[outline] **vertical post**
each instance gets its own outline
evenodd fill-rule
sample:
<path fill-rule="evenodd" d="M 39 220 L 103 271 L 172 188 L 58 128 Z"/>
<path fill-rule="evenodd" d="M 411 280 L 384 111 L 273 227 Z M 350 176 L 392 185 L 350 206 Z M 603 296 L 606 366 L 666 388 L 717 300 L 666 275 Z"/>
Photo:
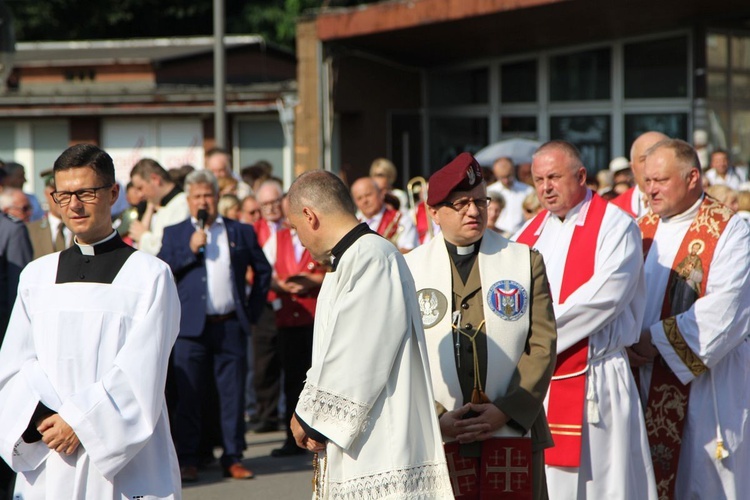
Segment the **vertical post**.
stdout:
<path fill-rule="evenodd" d="M 225 17 L 224 0 L 213 0 L 214 50 L 214 131 L 215 144 L 218 147 L 226 148 L 227 144 L 226 137 L 226 101 L 225 86 L 226 82 L 225 59 L 224 43 Z"/>

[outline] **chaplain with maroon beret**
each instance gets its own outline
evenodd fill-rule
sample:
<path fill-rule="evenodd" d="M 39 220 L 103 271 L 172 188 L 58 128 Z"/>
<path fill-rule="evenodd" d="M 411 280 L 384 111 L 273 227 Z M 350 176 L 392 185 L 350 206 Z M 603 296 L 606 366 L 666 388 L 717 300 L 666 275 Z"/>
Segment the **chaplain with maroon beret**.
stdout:
<path fill-rule="evenodd" d="M 553 445 L 543 406 L 556 358 L 556 332 L 554 314 L 542 256 L 526 246 L 512 242 L 495 232 L 486 230 L 489 200 L 479 164 L 471 154 L 464 152 L 429 177 L 427 203 L 430 216 L 442 230 L 433 240 L 404 255 L 415 281 L 425 335 L 434 393 L 451 478 L 461 478 L 452 482 L 454 496 L 470 499 L 512 497 L 542 499 L 547 497 L 543 451 Z M 499 474 L 508 450 L 512 450 L 513 464 L 518 470 L 511 479 Z"/>

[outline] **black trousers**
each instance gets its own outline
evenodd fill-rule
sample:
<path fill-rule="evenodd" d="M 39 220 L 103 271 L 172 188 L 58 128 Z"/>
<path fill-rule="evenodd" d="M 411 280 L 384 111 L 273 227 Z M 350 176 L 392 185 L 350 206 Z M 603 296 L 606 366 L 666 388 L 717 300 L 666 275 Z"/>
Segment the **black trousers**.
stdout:
<path fill-rule="evenodd" d="M 253 343 L 254 365 L 254 386 L 256 394 L 256 413 L 261 423 L 278 423 L 279 418 L 278 411 L 280 392 L 281 364 L 278 343 L 278 334 L 275 322 L 275 314 L 271 306 L 267 303 L 257 323 L 253 328 L 251 339 Z"/>
<path fill-rule="evenodd" d="M 294 442 L 289 423 L 294 413 L 299 397 L 304 385 L 306 374 L 311 365 L 313 338 L 313 325 L 293 327 L 283 327 L 278 330 L 279 347 L 282 367 L 284 374 L 284 391 L 286 403 L 285 423 L 287 427 L 287 439 L 290 443 Z"/>

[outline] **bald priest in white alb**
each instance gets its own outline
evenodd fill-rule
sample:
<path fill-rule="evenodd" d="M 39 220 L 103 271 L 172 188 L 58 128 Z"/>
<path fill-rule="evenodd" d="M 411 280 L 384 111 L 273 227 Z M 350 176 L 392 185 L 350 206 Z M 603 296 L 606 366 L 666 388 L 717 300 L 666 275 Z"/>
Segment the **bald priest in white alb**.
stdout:
<path fill-rule="evenodd" d="M 638 340 L 645 303 L 645 290 L 640 235 L 634 219 L 586 188 L 586 170 L 576 147 L 564 141 L 552 141 L 541 146 L 533 156 L 532 173 L 536 191 L 544 210 L 523 227 L 515 239 L 539 250 L 544 258 L 552 294 L 558 331 L 557 364 L 549 392 L 547 407 L 549 424 L 556 445 L 546 453 L 548 487 L 551 499 L 630 500 L 655 498 L 656 491 L 644 421 L 636 387 L 624 349 Z"/>
<path fill-rule="evenodd" d="M 640 342 L 632 347 L 631 362 L 640 366 L 640 386 L 654 467 L 661 497 L 677 498 L 750 499 L 750 383 L 750 346 L 747 339 L 750 323 L 750 230 L 745 222 L 728 208 L 703 193 L 698 155 L 690 145 L 680 140 L 663 140 L 648 151 L 645 166 L 645 178 L 652 211 L 638 222 L 643 233 L 647 290 L 647 303 Z"/>
<path fill-rule="evenodd" d="M 329 172 L 313 171 L 301 175 L 291 186 L 288 195 L 290 224 L 316 261 L 332 260 L 332 271 L 326 274 L 319 294 L 315 315 L 312 362 L 290 426 L 298 446 L 326 455 L 316 460 L 316 498 L 347 499 L 448 499 L 452 497 L 431 386 L 427 355 L 414 282 L 404 259 L 395 246 L 356 220 L 354 204 L 343 181 Z"/>
<path fill-rule="evenodd" d="M 180 305 L 173 276 L 164 262 L 125 244 L 111 225 L 110 208 L 119 195 L 111 157 L 96 146 L 76 145 L 63 152 L 54 165 L 56 188 L 54 199 L 60 207 L 63 220 L 75 236 L 75 245 L 63 251 L 47 255 L 29 264 L 21 274 L 17 298 L 0 356 L 0 454 L 17 474 L 14 498 L 25 500 L 134 500 L 180 499 L 181 495 L 178 465 L 170 434 L 164 391 L 168 359 L 179 325 Z"/>

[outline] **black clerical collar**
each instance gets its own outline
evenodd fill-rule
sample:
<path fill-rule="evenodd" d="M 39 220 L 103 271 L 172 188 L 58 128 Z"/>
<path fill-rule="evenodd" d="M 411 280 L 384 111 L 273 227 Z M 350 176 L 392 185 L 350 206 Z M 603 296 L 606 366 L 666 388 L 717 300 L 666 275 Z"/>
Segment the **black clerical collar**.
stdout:
<path fill-rule="evenodd" d="M 58 284 L 75 282 L 84 283 L 94 283 L 111 284 L 114 280 L 127 260 L 136 250 L 124 242 L 115 230 L 109 237 L 93 245 L 82 245 L 76 244 L 61 252 L 59 256 L 56 280 Z"/>
<path fill-rule="evenodd" d="M 459 247 L 445 240 L 445 244 L 452 262 L 456 268 L 464 284 L 466 283 L 479 251 L 481 243 L 481 239 L 471 245 Z"/>
<path fill-rule="evenodd" d="M 351 246 L 361 237 L 367 234 L 377 234 L 369 228 L 369 226 L 365 223 L 360 223 L 352 229 L 332 248 L 331 253 L 333 257 L 332 267 L 332 271 L 335 271 L 338 263 L 344 252 Z"/>
<path fill-rule="evenodd" d="M 458 246 L 451 243 L 444 239 L 445 244 L 448 251 L 451 256 L 456 256 L 461 257 L 469 255 L 473 255 L 476 256 L 479 252 L 481 242 L 481 238 L 471 245 L 465 246 Z"/>
<path fill-rule="evenodd" d="M 176 196 L 183 191 L 179 188 L 179 187 L 175 185 L 175 187 L 166 195 L 160 200 L 159 205 L 160 206 L 165 206 Z"/>
<path fill-rule="evenodd" d="M 71 246 L 72 249 L 77 250 L 77 253 L 84 255 L 90 255 L 88 256 L 99 255 L 112 251 L 127 245 L 122 240 L 117 231 L 113 231 L 111 234 L 105 238 L 91 245 L 78 243 L 77 238 L 74 238 L 74 245 Z"/>

